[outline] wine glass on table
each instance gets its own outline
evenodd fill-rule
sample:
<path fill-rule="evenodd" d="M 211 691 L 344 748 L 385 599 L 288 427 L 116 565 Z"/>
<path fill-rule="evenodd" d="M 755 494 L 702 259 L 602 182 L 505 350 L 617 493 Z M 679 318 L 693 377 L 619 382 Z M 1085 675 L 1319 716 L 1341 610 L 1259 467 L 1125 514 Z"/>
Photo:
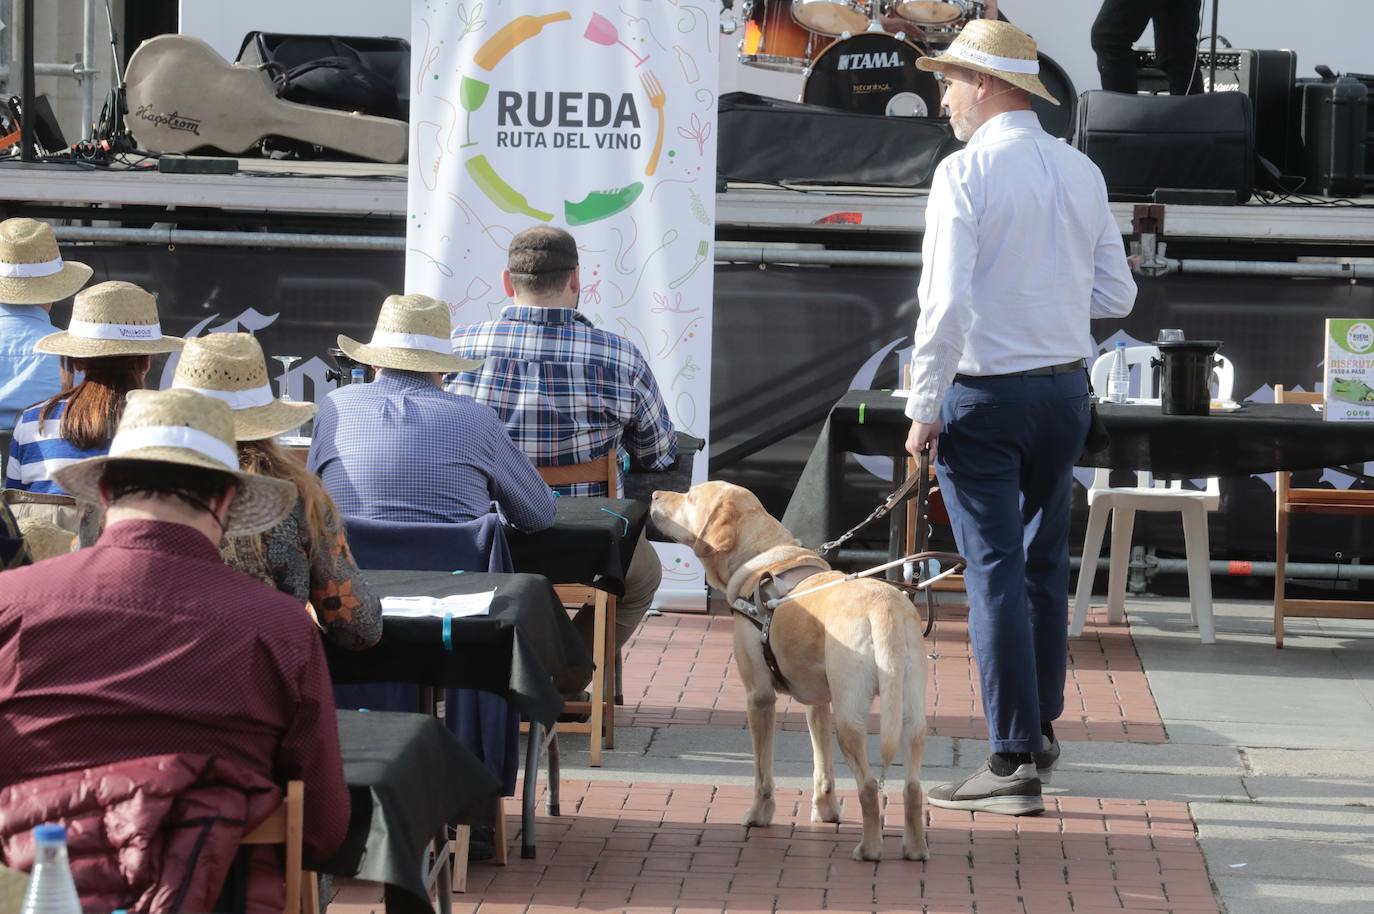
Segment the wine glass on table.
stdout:
<path fill-rule="evenodd" d="M 290 371 L 292 367 L 302 357 L 293 355 L 272 357 L 282 364 L 283 371 L 279 378 L 280 395 L 279 399 L 284 402 L 291 402 L 295 399 L 290 395 Z M 282 437 L 300 437 L 301 427 L 287 431 Z"/>

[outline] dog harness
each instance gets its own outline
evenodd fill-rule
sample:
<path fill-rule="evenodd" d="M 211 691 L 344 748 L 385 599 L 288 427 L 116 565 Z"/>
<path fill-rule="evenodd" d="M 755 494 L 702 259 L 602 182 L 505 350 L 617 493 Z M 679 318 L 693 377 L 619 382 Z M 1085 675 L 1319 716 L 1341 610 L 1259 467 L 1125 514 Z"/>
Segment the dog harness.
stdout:
<path fill-rule="evenodd" d="M 803 581 L 818 573 L 825 573 L 826 569 L 808 561 L 803 564 L 776 572 L 765 572 L 760 575 L 755 585 L 752 602 L 742 598 L 735 600 L 731 607 L 733 611 L 747 619 L 759 629 L 763 656 L 776 691 L 785 694 L 791 694 L 791 686 L 781 670 L 770 642 L 770 631 L 774 613 L 774 607 Z M 807 574 L 799 575 L 803 570 Z"/>

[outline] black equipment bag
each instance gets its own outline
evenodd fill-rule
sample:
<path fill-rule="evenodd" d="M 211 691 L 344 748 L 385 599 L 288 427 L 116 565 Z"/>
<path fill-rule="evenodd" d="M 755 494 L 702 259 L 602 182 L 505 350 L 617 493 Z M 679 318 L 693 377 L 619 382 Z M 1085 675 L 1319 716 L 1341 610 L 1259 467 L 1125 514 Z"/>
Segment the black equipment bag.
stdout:
<path fill-rule="evenodd" d="M 1330 197 L 1359 197 L 1364 191 L 1368 87 L 1358 78 L 1341 77 L 1328 80 L 1299 80 L 1297 91 L 1300 95 L 1302 116 L 1300 173 L 1305 179 L 1299 192 Z"/>
<path fill-rule="evenodd" d="M 408 119 L 410 49 L 407 41 L 397 38 L 367 38 L 318 35 L 295 35 L 252 32 L 245 36 L 236 62 L 267 68 L 277 86 L 278 95 L 290 101 L 320 107 L 404 120 Z"/>
<path fill-rule="evenodd" d="M 853 113 L 759 96 L 735 91 L 719 98 L 718 178 L 727 181 L 776 184 L 829 184 L 918 188 L 928 187 L 938 161 L 961 147 L 945 118 L 893 117 Z"/>
<path fill-rule="evenodd" d="M 1232 191 L 1241 204 L 1250 198 L 1253 186 L 1255 146 L 1251 100 L 1240 91 L 1184 96 L 1141 95 L 1094 90 L 1080 95 L 1074 146 L 1099 165 L 1112 199 L 1151 199 L 1158 188 Z"/>

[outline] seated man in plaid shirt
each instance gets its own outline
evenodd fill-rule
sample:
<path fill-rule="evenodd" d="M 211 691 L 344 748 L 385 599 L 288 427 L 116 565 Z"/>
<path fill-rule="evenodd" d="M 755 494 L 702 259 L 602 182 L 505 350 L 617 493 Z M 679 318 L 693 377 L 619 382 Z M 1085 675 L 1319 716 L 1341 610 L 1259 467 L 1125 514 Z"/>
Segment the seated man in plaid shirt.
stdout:
<path fill-rule="evenodd" d="M 676 435 L 656 380 L 644 357 L 628 339 L 597 327 L 577 310 L 580 294 L 577 247 L 572 235 L 560 229 L 540 226 L 522 231 L 511 242 L 503 283 L 515 303 L 503 309 L 499 319 L 456 328 L 453 334 L 455 356 L 484 361 L 482 367 L 453 375 L 448 390 L 468 396 L 496 411 L 513 439 L 536 465 L 570 465 L 599 459 L 614 449 L 646 469 L 665 470 L 677 459 Z M 656 553 L 642 536 L 626 575 L 625 590 L 617 609 L 617 646 L 624 646 L 650 606 L 663 574 Z M 585 483 L 558 487 L 559 495 L 607 495 L 605 484 Z M 592 614 L 582 612 L 575 621 L 590 642 Z"/>

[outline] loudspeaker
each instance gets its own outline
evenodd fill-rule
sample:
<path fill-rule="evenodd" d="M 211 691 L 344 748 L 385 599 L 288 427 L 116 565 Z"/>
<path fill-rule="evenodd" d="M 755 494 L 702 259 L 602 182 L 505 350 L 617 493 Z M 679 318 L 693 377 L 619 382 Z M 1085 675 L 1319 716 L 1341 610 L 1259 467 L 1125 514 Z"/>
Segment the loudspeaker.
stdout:
<path fill-rule="evenodd" d="M 1331 197 L 1357 197 L 1362 195 L 1365 182 L 1365 155 L 1368 87 L 1358 79 L 1344 77 L 1331 80 L 1302 80 L 1297 88 L 1302 100 L 1302 161 L 1298 172 L 1306 178 L 1302 192 Z"/>
<path fill-rule="evenodd" d="M 1252 194 L 1255 153 L 1250 97 L 1241 93 L 1225 92 L 1183 96 L 1131 94 L 1094 90 L 1080 96 L 1074 146 L 1087 155 L 1101 170 L 1112 199 L 1151 199 L 1158 189 L 1224 190 L 1234 194 L 1235 202 L 1245 203 Z"/>
<path fill-rule="evenodd" d="M 1299 136 L 1301 124 L 1301 106 L 1294 94 L 1296 78 L 1296 52 L 1287 50 L 1218 49 L 1215 92 L 1237 91 L 1250 98 L 1254 120 L 1256 152 L 1273 164 L 1284 174 L 1297 174 L 1299 165 Z M 1153 49 L 1137 49 L 1137 75 L 1140 91 L 1152 94 L 1168 94 L 1167 78 Z M 1198 51 L 1198 63 L 1207 90 L 1212 61 L 1211 53 L 1206 49 Z"/>

